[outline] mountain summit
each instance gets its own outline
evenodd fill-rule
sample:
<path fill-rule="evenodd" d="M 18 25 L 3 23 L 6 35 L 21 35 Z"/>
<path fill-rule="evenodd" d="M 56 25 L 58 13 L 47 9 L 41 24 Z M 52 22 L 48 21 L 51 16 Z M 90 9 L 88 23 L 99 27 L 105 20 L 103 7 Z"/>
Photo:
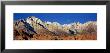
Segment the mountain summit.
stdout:
<path fill-rule="evenodd" d="M 25 19 L 20 19 L 16 21 L 14 21 L 14 28 L 18 30 L 18 31 L 21 30 L 25 31 L 27 33 L 32 34 L 37 33 L 38 29 L 46 29 L 47 31 L 47 28 L 46 28 L 44 23 L 38 18 L 35 17 L 35 16 L 31 16 Z"/>

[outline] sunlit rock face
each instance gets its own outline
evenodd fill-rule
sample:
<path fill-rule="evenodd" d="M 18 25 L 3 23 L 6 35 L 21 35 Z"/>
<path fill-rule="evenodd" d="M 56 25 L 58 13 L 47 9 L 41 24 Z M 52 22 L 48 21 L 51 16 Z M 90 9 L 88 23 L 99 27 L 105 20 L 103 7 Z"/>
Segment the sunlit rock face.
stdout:
<path fill-rule="evenodd" d="M 41 27 L 45 28 L 45 24 L 38 18 L 35 17 L 35 16 L 31 16 L 27 18 L 26 21 L 28 23 L 33 27 L 34 27 L 35 31 L 37 27 L 38 30 L 39 29 L 43 28 Z"/>

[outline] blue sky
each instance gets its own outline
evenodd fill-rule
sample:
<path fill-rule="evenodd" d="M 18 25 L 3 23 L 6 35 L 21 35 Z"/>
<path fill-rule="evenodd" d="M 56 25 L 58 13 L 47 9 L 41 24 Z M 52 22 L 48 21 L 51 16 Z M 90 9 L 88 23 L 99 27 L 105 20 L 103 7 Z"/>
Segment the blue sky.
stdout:
<path fill-rule="evenodd" d="M 71 23 L 76 22 L 84 23 L 88 21 L 97 21 L 97 13 L 14 13 L 14 20 L 23 19 L 25 19 L 30 16 L 34 16 L 42 20 L 43 21 L 57 22 L 61 24 L 67 24 Z"/>

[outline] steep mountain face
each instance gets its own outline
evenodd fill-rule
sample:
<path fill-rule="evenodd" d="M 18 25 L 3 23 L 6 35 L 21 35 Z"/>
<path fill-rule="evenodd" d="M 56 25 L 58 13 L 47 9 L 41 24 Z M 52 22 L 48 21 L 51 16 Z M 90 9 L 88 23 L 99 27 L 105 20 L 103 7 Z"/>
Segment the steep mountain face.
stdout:
<path fill-rule="evenodd" d="M 14 25 L 14 29 L 18 31 L 19 33 L 23 33 L 19 31 L 21 30 L 26 33 L 31 34 L 37 34 L 35 30 L 34 32 L 34 28 L 30 26 L 31 25 L 24 20 L 19 20 L 15 22 Z"/>
<path fill-rule="evenodd" d="M 34 16 L 31 16 L 27 18 L 26 21 L 28 23 L 32 26 L 33 26 L 39 23 L 39 24 L 44 25 L 44 23 L 39 19 Z"/>
<path fill-rule="evenodd" d="M 33 34 L 42 33 L 41 29 L 42 30 L 47 30 L 48 32 L 48 28 L 46 27 L 44 22 L 43 22 L 39 19 L 33 16 L 31 16 L 25 19 L 21 19 L 16 21 L 14 21 L 14 29 L 16 30 L 20 33 L 23 33 L 18 31 L 20 31 L 21 30 L 26 33 L 29 34 Z"/>
<path fill-rule="evenodd" d="M 47 29 L 48 30 L 46 26 L 45 27 L 45 23 L 38 18 L 35 17 L 35 16 L 31 16 L 27 18 L 26 21 L 26 22 L 30 24 L 30 26 L 32 26 L 33 27 L 35 31 L 37 31 L 41 29 Z"/>

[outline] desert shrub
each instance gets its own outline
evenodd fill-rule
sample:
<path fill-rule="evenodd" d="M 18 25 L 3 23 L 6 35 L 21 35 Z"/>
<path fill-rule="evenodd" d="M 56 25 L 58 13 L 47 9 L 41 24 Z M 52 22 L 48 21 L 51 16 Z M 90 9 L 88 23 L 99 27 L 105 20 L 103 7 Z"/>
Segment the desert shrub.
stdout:
<path fill-rule="evenodd" d="M 79 34 L 84 34 L 88 31 L 84 30 L 81 30 L 80 29 Z"/>

